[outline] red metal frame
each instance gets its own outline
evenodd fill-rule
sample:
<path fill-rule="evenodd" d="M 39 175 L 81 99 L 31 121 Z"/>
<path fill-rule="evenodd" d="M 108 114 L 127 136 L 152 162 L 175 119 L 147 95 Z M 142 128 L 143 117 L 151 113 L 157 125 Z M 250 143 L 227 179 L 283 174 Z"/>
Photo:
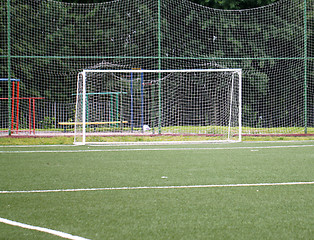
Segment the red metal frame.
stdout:
<path fill-rule="evenodd" d="M 14 97 L 15 91 L 15 83 L 13 80 L 12 85 L 12 101 L 11 106 L 12 104 L 11 119 L 11 131 L 15 130 L 14 129 L 14 118 L 15 116 L 15 121 L 16 127 L 15 131 L 18 131 L 19 123 L 19 99 L 20 101 L 19 94 L 19 81 L 17 81 L 16 92 L 16 97 Z M 14 115 L 15 109 L 15 103 L 14 99 L 16 99 L 16 115 Z M 0 98 L 1 99 L 5 99 L 7 100 L 9 98 Z"/>
<path fill-rule="evenodd" d="M 11 131 L 17 133 L 23 130 L 19 130 L 19 101 L 22 100 L 28 100 L 29 104 L 29 130 L 28 130 L 31 135 L 32 131 L 34 135 L 35 133 L 35 100 L 38 99 L 44 99 L 44 97 L 24 97 L 20 98 L 19 93 L 19 81 L 17 81 L 16 88 L 15 90 L 15 83 L 13 80 L 12 85 L 12 95 L 11 99 L 12 103 L 11 122 Z M 0 100 L 8 100 L 8 98 L 0 98 Z M 16 93 L 16 98 L 15 95 L 15 91 Z M 14 123 L 15 125 L 15 130 L 14 127 Z"/>

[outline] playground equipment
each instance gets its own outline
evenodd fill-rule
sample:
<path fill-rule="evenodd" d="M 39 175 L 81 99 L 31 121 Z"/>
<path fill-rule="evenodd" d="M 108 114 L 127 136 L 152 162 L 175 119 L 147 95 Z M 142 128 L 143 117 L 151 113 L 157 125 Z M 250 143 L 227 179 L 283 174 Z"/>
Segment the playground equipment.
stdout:
<path fill-rule="evenodd" d="M 112 121 L 119 122 L 119 95 L 122 94 L 127 94 L 127 92 L 100 92 L 98 93 L 86 93 L 86 121 L 88 122 L 89 111 L 88 106 L 88 96 L 93 95 L 109 95 L 110 97 L 110 110 L 109 121 L 107 122 L 114 122 Z M 113 111 L 114 107 L 114 97 L 115 95 L 116 107 L 116 118 L 114 121 L 114 115 Z"/>
<path fill-rule="evenodd" d="M 120 122 L 119 119 L 119 95 L 122 94 L 127 94 L 127 92 L 113 92 L 109 91 L 111 92 L 97 92 L 85 93 L 85 99 L 86 123 L 89 122 L 89 96 L 94 95 L 110 95 L 110 114 L 108 123 L 109 122 Z M 131 131 L 133 131 L 135 126 L 134 122 L 134 95 L 136 94 L 134 90 L 134 83 L 135 81 L 134 72 L 130 72 L 130 75 L 126 77 L 130 83 L 129 94 L 130 92 L 130 123 Z M 144 124 L 144 76 L 143 72 L 139 72 L 143 69 L 139 68 L 132 68 L 132 70 L 137 70 L 140 75 L 140 97 L 141 101 L 140 106 L 140 127 L 144 132 L 143 128 Z M 116 116 L 114 119 L 114 113 L 113 115 L 114 109 L 114 97 L 115 95 L 116 107 Z M 79 93 L 80 96 L 84 93 Z M 81 105 L 83 100 L 84 99 L 81 99 Z M 78 94 L 73 94 L 76 95 Z"/>
<path fill-rule="evenodd" d="M 123 94 L 127 94 L 127 92 L 96 92 L 92 93 L 86 93 L 85 97 L 86 113 L 86 120 L 85 124 L 90 125 L 108 125 L 112 126 L 115 124 L 118 128 L 119 124 L 123 124 L 128 123 L 127 121 L 120 121 L 119 118 L 119 95 Z M 109 95 L 110 97 L 110 108 L 109 121 L 105 121 L 89 122 L 89 103 L 88 105 L 89 100 L 89 96 L 91 96 L 92 95 Z M 66 132 L 66 126 L 81 125 L 82 125 L 82 122 L 60 122 L 57 124 L 64 126 Z M 114 98 L 115 99 L 115 103 L 116 113 L 114 117 Z M 82 93 L 78 94 L 81 95 L 82 95 Z M 73 94 L 73 95 L 77 95 L 77 94 Z M 80 100 L 83 101 L 83 99 Z"/>
<path fill-rule="evenodd" d="M 31 133 L 35 134 L 35 100 L 38 99 L 45 99 L 42 97 L 20 97 L 20 79 L 11 79 L 12 85 L 11 107 L 11 122 L 10 126 L 11 132 L 13 132 L 17 133 L 25 130 L 20 130 L 19 127 L 19 108 L 20 100 L 28 100 L 29 105 L 28 110 L 28 120 L 29 130 L 26 130 L 27 131 L 31 134 Z M 8 78 L 0 78 L 0 81 L 8 81 Z M 4 98 L 0 98 L 0 100 L 7 100 L 10 98 L 6 97 Z"/>

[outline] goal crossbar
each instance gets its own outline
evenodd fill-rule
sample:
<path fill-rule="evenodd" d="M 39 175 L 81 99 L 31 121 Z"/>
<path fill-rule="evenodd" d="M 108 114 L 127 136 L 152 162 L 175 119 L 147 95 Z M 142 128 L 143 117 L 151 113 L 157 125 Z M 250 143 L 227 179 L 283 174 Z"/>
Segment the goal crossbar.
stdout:
<path fill-rule="evenodd" d="M 242 73 L 242 69 L 236 69 L 238 68 L 234 69 L 178 69 L 158 70 L 154 70 L 150 69 L 150 70 L 145 69 L 141 70 L 138 69 L 134 70 L 135 69 L 129 70 L 107 70 L 109 69 L 103 70 L 84 69 L 81 73 L 126 73 L 172 73 L 187 72 L 185 73 L 191 72 L 189 73 L 196 72 L 231 72 Z"/>

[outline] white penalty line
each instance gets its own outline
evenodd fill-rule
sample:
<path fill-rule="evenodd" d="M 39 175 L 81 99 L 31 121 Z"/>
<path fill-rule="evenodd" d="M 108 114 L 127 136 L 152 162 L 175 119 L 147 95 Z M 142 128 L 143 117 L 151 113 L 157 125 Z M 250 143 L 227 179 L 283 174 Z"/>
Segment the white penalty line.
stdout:
<path fill-rule="evenodd" d="M 76 240 L 89 240 L 89 239 L 77 236 L 72 235 L 67 233 L 46 228 L 35 226 L 30 225 L 18 222 L 3 218 L 0 217 L 0 222 L 10 225 L 19 227 L 21 228 L 33 230 L 42 232 L 57 236 L 65 239 Z"/>
<path fill-rule="evenodd" d="M 267 186 L 277 186 L 300 185 L 310 185 L 314 184 L 314 180 L 310 182 L 294 182 L 272 183 L 264 183 L 242 184 L 225 184 L 217 185 L 219 184 L 209 185 L 197 185 L 175 186 L 149 186 L 127 187 L 117 187 L 97 188 L 93 188 L 71 189 L 63 189 L 41 190 L 35 190 L 7 191 L 0 191 L 0 194 L 4 194 L 25 193 L 42 193 L 65 192 L 77 192 L 94 191 L 98 191 L 121 190 L 132 190 L 155 189 L 179 189 L 202 188 L 210 188 L 233 187 L 244 187 Z"/>
<path fill-rule="evenodd" d="M 264 146 L 242 147 L 215 147 L 205 148 L 207 147 L 201 148 L 148 148 L 132 148 L 110 149 L 100 149 L 68 150 L 34 150 L 18 151 L 20 150 L 14 151 L 0 151 L 0 153 L 54 153 L 70 153 L 91 152 L 115 152 L 136 151 L 173 151 L 202 150 L 231 150 L 252 149 L 270 149 L 291 148 L 299 148 L 314 147 L 314 145 L 283 145 L 279 146 Z"/>

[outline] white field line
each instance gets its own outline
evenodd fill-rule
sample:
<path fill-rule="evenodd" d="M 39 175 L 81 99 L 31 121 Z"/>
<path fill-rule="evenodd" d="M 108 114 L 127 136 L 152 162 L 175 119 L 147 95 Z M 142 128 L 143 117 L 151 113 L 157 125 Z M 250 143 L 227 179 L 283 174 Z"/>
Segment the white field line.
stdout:
<path fill-rule="evenodd" d="M 41 193 L 64 192 L 78 192 L 93 191 L 126 190 L 132 190 L 155 189 L 178 189 L 201 188 L 210 188 L 233 187 L 244 187 L 267 186 L 277 186 L 300 185 L 313 185 L 314 181 L 310 181 L 312 182 L 294 182 L 272 183 L 264 183 L 242 184 L 223 184 L 217 185 L 219 184 L 211 185 L 197 185 L 175 186 L 149 186 L 127 187 L 115 187 L 99 188 L 65 189 L 40 190 L 32 190 L 26 191 L 28 190 L 18 191 L 0 191 L 0 194 L 4 194 L 25 193 Z"/>
<path fill-rule="evenodd" d="M 82 237 L 76 236 L 66 233 L 50 229 L 41 227 L 35 226 L 30 225 L 14 221 L 3 218 L 0 217 L 0 222 L 10 225 L 20 227 L 26 229 L 28 229 L 42 232 L 57 236 L 65 239 L 76 240 L 89 240 L 87 239 Z"/>
<path fill-rule="evenodd" d="M 19 151 L 21 150 L 9 151 L 0 151 L 0 153 L 54 153 L 70 153 L 91 152 L 114 152 L 135 151 L 173 151 L 200 150 L 231 150 L 252 149 L 268 149 L 289 148 L 301 148 L 314 147 L 314 145 L 288 145 L 286 146 L 266 146 L 244 147 L 215 147 L 205 148 L 207 147 L 201 148 L 137 148 L 105 149 L 97 149 L 65 150 L 27 150 Z"/>
<path fill-rule="evenodd" d="M 54 145 L 0 145 L 0 148 L 40 148 L 45 147 L 49 148 L 58 147 L 70 147 L 75 148 L 79 147 L 79 145 L 67 144 L 59 144 Z M 280 141 L 245 141 L 245 143 L 253 144 L 264 143 L 313 143 L 314 141 L 314 140 L 301 140 L 303 141 L 297 140 L 282 140 Z M 204 141 L 201 142 L 199 141 L 192 142 L 194 143 L 207 144 L 213 144 L 217 145 L 226 144 L 225 142 L 208 142 L 204 143 Z M 110 146 L 118 146 L 120 145 L 106 145 L 105 142 L 102 146 L 102 144 L 88 145 L 91 146 L 97 147 Z M 121 146 L 127 146 L 127 144 L 122 144 Z M 189 143 L 184 144 L 186 145 L 189 145 L 190 141 Z M 176 144 L 171 144 L 174 145 Z"/>
<path fill-rule="evenodd" d="M 67 144 L 57 144 L 55 145 L 0 145 L 0 148 L 31 148 L 29 147 L 36 148 L 40 148 L 45 147 L 49 148 L 58 147 L 71 147 L 75 148 L 79 147 L 79 145 Z M 245 141 L 245 143 L 253 144 L 264 143 L 313 143 L 314 141 L 314 140 L 283 140 L 279 141 Z M 197 141 L 192 142 L 194 143 L 207 144 L 213 144 L 217 145 L 226 144 L 226 142 L 215 142 L 201 141 L 203 142 Z M 88 145 L 91 146 L 97 147 L 110 146 L 118 146 L 116 145 L 107 145 L 106 146 L 105 141 L 103 145 L 102 144 Z M 126 146 L 126 144 L 122 144 L 121 146 Z M 186 145 L 189 145 L 190 141 L 189 143 L 184 144 Z M 171 144 L 174 145 L 176 144 Z"/>

